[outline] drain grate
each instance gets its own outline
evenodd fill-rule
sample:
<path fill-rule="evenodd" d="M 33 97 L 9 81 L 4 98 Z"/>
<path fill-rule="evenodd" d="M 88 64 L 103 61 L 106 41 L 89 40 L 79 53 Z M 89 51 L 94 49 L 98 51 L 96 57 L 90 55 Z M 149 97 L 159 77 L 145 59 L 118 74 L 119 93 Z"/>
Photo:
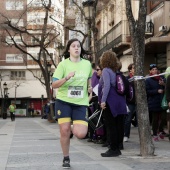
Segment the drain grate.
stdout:
<path fill-rule="evenodd" d="M 1 135 L 8 135 L 6 134 L 0 134 Z"/>

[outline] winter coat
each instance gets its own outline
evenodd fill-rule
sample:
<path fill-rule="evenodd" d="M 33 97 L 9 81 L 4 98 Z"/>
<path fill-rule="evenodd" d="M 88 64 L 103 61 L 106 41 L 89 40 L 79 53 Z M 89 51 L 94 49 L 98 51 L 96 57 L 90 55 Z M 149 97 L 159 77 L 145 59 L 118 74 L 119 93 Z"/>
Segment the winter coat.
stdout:
<path fill-rule="evenodd" d="M 163 89 L 164 91 L 164 86 L 160 85 L 159 86 L 159 81 L 152 77 L 153 78 L 147 78 L 145 82 L 146 84 L 146 91 L 147 95 L 148 107 L 149 111 L 158 112 L 163 111 L 163 109 L 161 107 L 161 102 L 163 97 L 163 93 L 158 93 L 158 89 Z"/>
<path fill-rule="evenodd" d="M 166 83 L 166 91 L 165 89 L 166 93 L 166 98 L 169 103 L 170 101 L 170 74 L 167 78 Z"/>

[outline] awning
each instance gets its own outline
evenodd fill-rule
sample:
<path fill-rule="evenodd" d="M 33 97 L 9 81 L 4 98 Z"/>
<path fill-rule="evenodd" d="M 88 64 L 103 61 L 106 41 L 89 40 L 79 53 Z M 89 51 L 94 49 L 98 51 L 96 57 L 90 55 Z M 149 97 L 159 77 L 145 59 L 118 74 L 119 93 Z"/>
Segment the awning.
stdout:
<path fill-rule="evenodd" d="M 170 36 L 162 36 L 160 37 L 152 37 L 145 40 L 145 51 L 147 54 L 152 53 L 166 53 L 166 44 L 169 43 L 170 43 Z M 132 55 L 132 48 L 130 48 L 122 53 L 125 55 Z"/>

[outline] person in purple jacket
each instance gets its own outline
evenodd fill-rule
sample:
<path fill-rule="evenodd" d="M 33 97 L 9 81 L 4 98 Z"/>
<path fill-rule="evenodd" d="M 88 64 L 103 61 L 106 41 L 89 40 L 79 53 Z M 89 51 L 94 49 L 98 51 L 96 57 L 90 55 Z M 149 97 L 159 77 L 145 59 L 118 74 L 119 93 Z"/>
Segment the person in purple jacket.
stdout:
<path fill-rule="evenodd" d="M 110 130 L 110 147 L 105 153 L 101 153 L 102 158 L 103 157 L 115 157 L 121 155 L 121 152 L 119 148 L 119 144 L 122 143 L 124 134 L 124 117 L 127 113 L 125 96 L 123 96 L 117 93 L 115 85 L 116 85 L 116 72 L 118 71 L 119 67 L 119 62 L 117 58 L 115 53 L 111 51 L 107 51 L 105 52 L 104 52 L 100 60 L 100 63 L 103 70 L 102 71 L 102 75 L 99 81 L 98 96 L 100 105 L 103 110 L 103 114 L 106 120 L 108 125 L 108 129 Z"/>

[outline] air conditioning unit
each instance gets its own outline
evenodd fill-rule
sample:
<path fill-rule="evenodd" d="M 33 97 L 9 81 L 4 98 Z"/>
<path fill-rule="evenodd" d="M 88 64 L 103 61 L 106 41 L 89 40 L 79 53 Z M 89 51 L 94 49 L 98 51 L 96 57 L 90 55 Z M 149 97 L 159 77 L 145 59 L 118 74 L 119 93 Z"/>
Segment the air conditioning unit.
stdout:
<path fill-rule="evenodd" d="M 168 31 L 168 27 L 165 25 L 163 25 L 159 27 L 159 32 L 164 32 Z"/>

